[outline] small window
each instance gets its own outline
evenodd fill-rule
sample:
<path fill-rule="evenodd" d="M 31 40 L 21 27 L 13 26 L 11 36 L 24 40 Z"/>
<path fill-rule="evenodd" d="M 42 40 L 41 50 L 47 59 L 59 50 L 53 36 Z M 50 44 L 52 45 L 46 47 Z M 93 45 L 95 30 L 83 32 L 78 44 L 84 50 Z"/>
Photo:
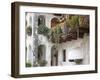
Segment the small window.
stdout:
<path fill-rule="evenodd" d="M 65 63 L 66 59 L 66 50 L 64 48 L 63 53 L 63 60 Z"/>
<path fill-rule="evenodd" d="M 45 17 L 42 15 L 41 14 L 38 18 L 38 26 L 43 25 L 45 25 Z"/>

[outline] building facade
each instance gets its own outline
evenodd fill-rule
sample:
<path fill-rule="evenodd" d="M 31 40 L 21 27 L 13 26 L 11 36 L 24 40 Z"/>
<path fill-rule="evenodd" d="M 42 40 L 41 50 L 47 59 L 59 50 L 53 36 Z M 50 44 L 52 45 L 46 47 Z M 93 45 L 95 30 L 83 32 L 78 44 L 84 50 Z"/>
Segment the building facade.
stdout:
<path fill-rule="evenodd" d="M 56 14 L 42 13 L 35 13 L 27 12 L 25 15 L 25 17 L 26 21 L 25 19 L 26 25 L 25 23 L 26 31 L 26 37 L 25 41 L 26 39 L 25 45 L 26 43 L 26 49 L 25 47 L 26 51 L 25 50 L 26 54 L 26 64 L 30 64 L 30 67 L 39 66 L 65 66 L 74 65 L 85 64 L 89 64 L 89 35 L 86 34 L 88 33 L 84 33 L 82 38 L 81 38 L 77 36 L 77 39 L 73 39 L 66 41 L 62 41 L 60 44 L 59 42 L 57 43 L 53 42 L 45 36 L 41 34 L 38 33 L 38 29 L 39 25 L 44 25 L 50 29 L 55 27 L 57 23 L 58 24 L 62 27 L 61 28 L 62 32 L 65 33 L 68 31 L 65 31 L 64 26 L 66 26 L 64 22 L 64 20 L 69 19 L 69 15 Z"/>

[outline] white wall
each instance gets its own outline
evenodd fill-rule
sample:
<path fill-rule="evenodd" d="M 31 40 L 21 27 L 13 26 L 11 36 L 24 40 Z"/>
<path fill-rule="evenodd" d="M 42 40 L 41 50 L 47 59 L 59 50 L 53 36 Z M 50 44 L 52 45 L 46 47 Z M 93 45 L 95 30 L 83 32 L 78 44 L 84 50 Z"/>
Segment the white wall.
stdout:
<path fill-rule="evenodd" d="M 59 51 L 58 57 L 59 55 L 58 61 L 59 59 L 58 63 L 59 61 L 59 65 L 75 65 L 75 62 L 71 63 L 73 62 L 69 62 L 70 59 L 83 59 L 83 63 L 81 64 L 89 64 L 89 51 L 88 53 L 89 49 L 89 36 L 84 36 L 83 38 L 79 38 L 76 40 L 68 41 L 65 43 L 63 43 L 59 46 L 58 51 L 59 49 L 58 53 Z M 63 49 L 67 50 L 66 51 L 66 60 L 64 63 L 63 61 L 62 57 L 63 59 Z"/>
<path fill-rule="evenodd" d="M 27 23 L 26 28 L 30 26 L 32 27 L 32 35 L 30 36 L 29 37 L 26 33 L 26 44 L 25 42 L 27 49 L 27 53 L 26 54 L 27 56 L 26 59 L 27 57 L 26 61 L 27 63 L 31 63 L 32 66 L 33 64 L 33 53 L 32 55 L 33 47 L 33 25 L 34 21 L 33 23 L 34 19 L 33 21 L 34 14 L 32 13 L 27 13 L 26 18 Z M 30 21 L 30 16 L 32 19 L 31 24 Z M 29 48 L 30 45 L 30 50 Z"/>
<path fill-rule="evenodd" d="M 99 11 L 100 9 L 100 0 L 1 0 L 0 5 L 0 11 L 1 9 L 0 14 L 0 56 L 1 54 L 0 59 L 0 80 L 16 80 L 15 78 L 11 78 L 10 75 L 11 62 L 10 58 L 11 60 L 11 2 L 16 1 L 28 1 L 33 2 L 31 1 L 35 2 L 48 3 L 65 4 L 83 5 L 87 5 L 91 6 L 94 5 L 99 6 Z M 86 74 L 76 75 L 72 75 L 56 76 L 46 77 L 30 78 L 26 78 L 16 79 L 19 80 L 100 80 L 100 62 L 98 62 L 99 72 L 98 74 Z M 99 47 L 100 48 L 100 41 L 100 37 L 98 37 L 98 41 Z M 100 27 L 97 27 L 99 28 L 98 30 L 99 36 L 100 34 Z M 98 59 L 99 57 L 98 61 L 100 61 L 100 54 L 98 55 Z M 100 16 L 98 16 L 99 22 L 100 20 Z M 100 50 L 99 48 L 98 50 L 99 52 L 100 53 Z M 100 14 L 100 10 L 98 13 Z M 100 26 L 100 22 L 99 25 Z"/>

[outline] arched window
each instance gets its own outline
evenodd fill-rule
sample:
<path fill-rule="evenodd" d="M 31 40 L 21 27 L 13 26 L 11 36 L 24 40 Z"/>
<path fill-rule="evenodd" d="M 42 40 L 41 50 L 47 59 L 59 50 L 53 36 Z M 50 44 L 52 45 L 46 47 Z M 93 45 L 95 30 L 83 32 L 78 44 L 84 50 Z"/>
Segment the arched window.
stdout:
<path fill-rule="evenodd" d="M 51 49 L 51 66 L 58 66 L 58 51 L 56 47 L 54 46 L 52 46 Z"/>
<path fill-rule="evenodd" d="M 38 16 L 38 26 L 41 25 L 45 25 L 45 17 L 43 15 L 39 15 L 41 16 Z"/>
<path fill-rule="evenodd" d="M 54 17 L 53 19 L 52 17 L 51 24 L 51 28 L 56 26 L 59 22 L 59 19 Z"/>
<path fill-rule="evenodd" d="M 38 48 L 38 60 L 45 60 L 46 48 L 46 46 L 44 45 L 39 45 Z"/>

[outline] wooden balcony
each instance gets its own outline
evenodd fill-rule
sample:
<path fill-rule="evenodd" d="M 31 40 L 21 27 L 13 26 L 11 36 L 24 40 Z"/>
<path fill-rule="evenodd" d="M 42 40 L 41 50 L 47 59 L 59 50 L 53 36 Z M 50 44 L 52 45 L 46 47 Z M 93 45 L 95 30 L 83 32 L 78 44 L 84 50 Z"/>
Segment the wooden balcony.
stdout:
<path fill-rule="evenodd" d="M 83 38 L 85 33 L 89 34 L 89 28 L 85 28 L 85 27 L 79 27 L 79 32 L 77 32 L 77 29 L 76 30 L 72 30 L 68 32 L 67 34 L 64 34 L 60 36 L 59 43 L 63 43 L 63 42 L 71 41 L 71 40 L 77 40 L 77 38 Z M 55 43 L 55 40 L 53 40 L 53 39 L 51 40 L 52 42 Z M 79 34 L 78 34 L 79 33 Z M 79 35 L 79 36 L 78 35 Z"/>

